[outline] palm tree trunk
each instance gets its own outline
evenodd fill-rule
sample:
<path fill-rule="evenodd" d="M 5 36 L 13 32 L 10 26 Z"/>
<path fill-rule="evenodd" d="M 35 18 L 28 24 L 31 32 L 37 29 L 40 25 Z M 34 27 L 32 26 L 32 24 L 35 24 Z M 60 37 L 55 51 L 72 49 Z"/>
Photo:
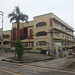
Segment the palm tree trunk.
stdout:
<path fill-rule="evenodd" d="M 18 20 L 17 27 L 18 31 L 16 40 L 20 40 L 20 30 L 19 26 L 19 22 Z M 15 52 L 15 58 L 17 56 L 16 53 L 16 49 Z"/>
<path fill-rule="evenodd" d="M 20 40 L 20 30 L 19 23 L 20 25 L 19 20 L 17 25 L 18 33 L 18 40 Z"/>

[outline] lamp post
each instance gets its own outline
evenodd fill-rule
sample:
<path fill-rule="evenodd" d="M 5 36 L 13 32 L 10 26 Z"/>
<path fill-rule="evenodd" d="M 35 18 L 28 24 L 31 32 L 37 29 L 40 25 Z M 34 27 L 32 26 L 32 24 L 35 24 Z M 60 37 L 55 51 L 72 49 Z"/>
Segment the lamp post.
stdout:
<path fill-rule="evenodd" d="M 0 14 L 2 17 L 2 52 L 3 50 L 3 14 L 4 14 L 1 10 L 0 13 L 2 14 Z"/>

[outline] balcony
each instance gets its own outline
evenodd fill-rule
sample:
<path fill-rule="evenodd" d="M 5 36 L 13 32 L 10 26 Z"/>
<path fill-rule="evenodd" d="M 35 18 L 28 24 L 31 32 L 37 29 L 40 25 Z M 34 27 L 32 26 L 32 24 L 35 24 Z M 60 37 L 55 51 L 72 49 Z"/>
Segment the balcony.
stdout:
<path fill-rule="evenodd" d="M 60 41 L 61 37 L 59 33 L 58 33 L 53 33 L 53 39 L 59 39 Z"/>
<path fill-rule="evenodd" d="M 68 34 L 74 36 L 73 32 L 68 30 L 62 29 L 59 27 L 55 26 L 54 25 L 53 30 L 57 30 L 66 34 Z"/>

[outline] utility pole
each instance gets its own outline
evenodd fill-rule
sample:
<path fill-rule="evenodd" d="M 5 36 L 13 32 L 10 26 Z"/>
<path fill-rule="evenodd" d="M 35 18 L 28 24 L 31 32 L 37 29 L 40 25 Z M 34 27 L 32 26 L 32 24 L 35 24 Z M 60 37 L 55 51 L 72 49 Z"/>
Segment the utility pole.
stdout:
<path fill-rule="evenodd" d="M 54 46 L 53 39 L 53 29 L 50 30 L 46 33 L 50 33 L 51 40 L 50 41 L 50 49 L 48 50 L 48 54 L 52 55 L 53 50 Z"/>
<path fill-rule="evenodd" d="M 0 14 L 2 17 L 2 52 L 3 50 L 3 14 L 4 14 L 1 10 L 0 13 L 2 14 Z"/>

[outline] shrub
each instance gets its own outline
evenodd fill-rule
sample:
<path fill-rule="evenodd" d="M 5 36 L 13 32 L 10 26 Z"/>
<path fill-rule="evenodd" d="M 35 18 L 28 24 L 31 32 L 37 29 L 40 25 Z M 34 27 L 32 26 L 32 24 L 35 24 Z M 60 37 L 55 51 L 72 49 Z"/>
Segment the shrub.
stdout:
<path fill-rule="evenodd" d="M 20 40 L 17 40 L 15 44 L 15 48 L 18 60 L 22 60 L 21 59 L 24 53 L 24 49 L 23 44 Z"/>

